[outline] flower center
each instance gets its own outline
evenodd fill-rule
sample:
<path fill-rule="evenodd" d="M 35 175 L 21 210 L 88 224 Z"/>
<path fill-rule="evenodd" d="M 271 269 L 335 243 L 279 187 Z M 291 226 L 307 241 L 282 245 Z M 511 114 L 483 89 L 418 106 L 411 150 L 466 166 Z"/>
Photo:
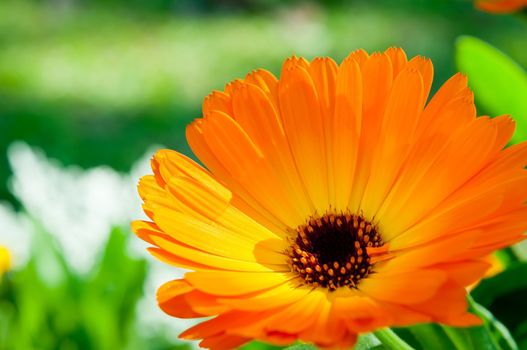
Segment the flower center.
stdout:
<path fill-rule="evenodd" d="M 371 260 L 367 252 L 367 247 L 379 247 L 383 245 L 382 239 L 375 226 L 361 216 L 344 212 L 340 214 L 328 213 L 321 216 L 313 216 L 303 225 L 299 226 L 296 230 L 297 235 L 288 251 L 291 267 L 308 285 L 325 287 L 332 291 L 344 286 L 355 288 L 360 280 L 368 275 L 372 269 Z"/>

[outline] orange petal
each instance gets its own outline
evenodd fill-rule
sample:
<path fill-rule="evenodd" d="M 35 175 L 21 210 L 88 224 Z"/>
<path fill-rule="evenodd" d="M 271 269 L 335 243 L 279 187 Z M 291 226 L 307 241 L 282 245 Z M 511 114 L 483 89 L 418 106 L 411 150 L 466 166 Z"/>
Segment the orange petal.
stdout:
<path fill-rule="evenodd" d="M 219 111 L 229 115 L 233 115 L 232 110 L 232 101 L 231 96 L 223 92 L 218 91 L 214 91 L 205 98 L 202 105 L 202 112 L 204 116 L 209 115 L 213 111 Z"/>
<path fill-rule="evenodd" d="M 376 151 L 373 155 L 373 164 L 383 166 L 373 166 L 370 175 L 361 205 L 366 217 L 373 217 L 384 200 L 392 186 L 407 155 L 414 136 L 414 132 L 425 101 L 425 97 L 423 89 L 423 79 L 421 74 L 411 69 L 407 68 L 395 79 L 392 90 L 389 96 L 383 118 L 380 137 Z"/>
<path fill-rule="evenodd" d="M 429 298 L 435 294 L 437 290 L 446 280 L 446 274 L 439 270 L 415 270 L 411 272 L 397 273 L 391 273 L 381 272 L 372 274 L 360 282 L 358 289 L 366 295 L 378 300 L 402 304 L 412 304 L 421 302 Z"/>
<path fill-rule="evenodd" d="M 194 272 L 189 272 L 185 275 L 185 279 L 195 288 L 214 295 L 223 296 L 235 296 L 269 289 L 289 281 L 293 276 L 288 274 L 275 272 L 244 272 L 222 271 L 196 271 Z"/>
<path fill-rule="evenodd" d="M 193 311 L 191 305 L 185 303 L 184 298 L 186 294 L 191 292 L 195 289 L 184 280 L 173 280 L 162 285 L 157 292 L 157 298 L 159 305 L 164 312 L 174 317 L 187 318 L 203 317 L 204 315 Z"/>
<path fill-rule="evenodd" d="M 333 305 L 336 314 L 343 319 L 349 329 L 357 333 L 367 332 L 390 325 L 392 321 L 392 319 L 388 313 L 375 301 L 368 297 L 354 296 L 355 297 L 340 298 L 336 298 Z"/>
<path fill-rule="evenodd" d="M 377 146 L 381 128 L 384 111 L 388 95 L 392 85 L 393 75 L 392 67 L 390 59 L 387 55 L 376 53 L 369 57 L 361 66 L 362 80 L 363 84 L 361 129 L 357 163 L 354 177 L 351 196 L 349 204 L 349 210 L 357 212 L 360 210 L 361 203 L 368 179 L 373 166 L 373 156 Z"/>
<path fill-rule="evenodd" d="M 358 156 L 361 128 L 363 83 L 360 69 L 356 60 L 350 56 L 343 61 L 338 70 L 336 85 L 335 107 L 333 124 L 331 125 L 332 135 L 328 140 L 332 141 L 332 149 L 330 155 L 332 155 L 333 180 L 336 191 L 334 205 L 336 210 L 345 210 L 349 202 L 352 191 L 353 179 Z"/>
<path fill-rule="evenodd" d="M 436 295 L 422 303 L 418 304 L 414 304 L 410 306 L 413 310 L 430 315 L 434 322 L 442 323 L 447 325 L 464 327 L 477 325 L 481 324 L 481 320 L 475 316 L 467 312 L 468 306 L 466 300 L 466 292 L 465 288 L 457 286 L 451 283 L 447 283 L 439 289 Z"/>
<path fill-rule="evenodd" d="M 387 55 L 388 55 L 391 61 L 393 72 L 393 76 L 395 77 L 406 67 L 407 63 L 407 57 L 405 51 L 400 48 L 392 47 L 383 52 Z"/>
<path fill-rule="evenodd" d="M 217 336 L 210 337 L 205 339 L 199 343 L 200 347 L 209 349 L 214 350 L 229 350 L 238 348 L 252 339 L 233 335 L 222 334 Z"/>
<path fill-rule="evenodd" d="M 313 81 L 306 70 L 298 65 L 293 65 L 283 71 L 279 85 L 279 100 L 284 129 L 288 139 L 295 162 L 307 192 L 315 208 L 329 208 L 328 178 L 324 126 L 320 105 Z"/>
<path fill-rule="evenodd" d="M 223 304 L 227 305 L 233 309 L 247 311 L 263 311 L 289 305 L 300 300 L 312 291 L 312 288 L 304 287 L 297 287 L 293 284 L 285 283 L 268 290 L 266 290 L 253 296 L 246 296 L 225 298 L 219 299 Z"/>

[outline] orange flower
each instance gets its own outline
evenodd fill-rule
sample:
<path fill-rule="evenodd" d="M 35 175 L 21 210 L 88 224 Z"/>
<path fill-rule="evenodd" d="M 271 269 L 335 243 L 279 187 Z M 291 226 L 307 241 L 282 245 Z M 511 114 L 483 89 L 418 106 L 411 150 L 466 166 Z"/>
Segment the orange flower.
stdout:
<path fill-rule="evenodd" d="M 476 0 L 476 7 L 483 11 L 495 13 L 509 13 L 517 11 L 527 6 L 527 0 Z"/>
<path fill-rule="evenodd" d="M 10 260 L 11 262 L 9 251 L 5 248 L 1 246 L 0 247 L 0 276 L 10 268 Z"/>
<path fill-rule="evenodd" d="M 475 325 L 480 320 L 467 312 L 466 287 L 483 277 L 489 265 L 484 259 L 495 250 L 522 240 L 527 226 L 527 142 L 503 150 L 516 127 L 510 117 L 478 118 L 466 78 L 458 74 L 449 79 L 427 104 L 434 68 L 429 60 L 418 56 L 408 61 L 403 50 L 393 49 L 370 55 L 361 50 L 352 53 L 339 65 L 329 58 L 316 58 L 312 62 L 293 57 L 285 61 L 279 81 L 266 70 L 257 70 L 208 96 L 203 103 L 203 118 L 195 120 L 187 129 L 187 141 L 207 170 L 176 151 L 160 150 L 152 160 L 153 175 L 142 177 L 139 186 L 145 211 L 152 221 L 135 221 L 132 226 L 137 235 L 154 246 L 149 251 L 163 262 L 191 270 L 184 278 L 168 282 L 157 291 L 160 307 L 169 315 L 185 318 L 216 316 L 182 333 L 183 339 L 203 339 L 201 346 L 217 349 L 233 348 L 255 338 L 278 345 L 300 340 L 324 347 L 348 347 L 356 341 L 358 334 L 389 326 L 403 326 L 423 322 L 437 322 L 457 326 Z"/>

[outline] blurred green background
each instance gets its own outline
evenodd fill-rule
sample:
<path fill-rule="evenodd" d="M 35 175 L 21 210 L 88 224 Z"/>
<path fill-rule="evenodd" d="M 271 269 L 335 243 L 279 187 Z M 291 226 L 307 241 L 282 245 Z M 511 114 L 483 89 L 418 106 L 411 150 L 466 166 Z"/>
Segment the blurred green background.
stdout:
<path fill-rule="evenodd" d="M 36 1 L 2 0 L 0 6 L 0 198 L 11 198 L 5 184 L 9 173 L 5 155 L 7 146 L 14 140 L 22 139 L 45 150 L 48 155 L 66 164 L 77 164 L 83 167 L 108 164 L 119 170 L 127 170 L 149 145 L 156 143 L 187 152 L 183 130 L 184 125 L 200 114 L 200 104 L 205 95 L 255 68 L 263 67 L 277 73 L 284 58 L 293 54 L 310 57 L 327 55 L 339 60 L 355 49 L 383 50 L 390 46 L 402 46 L 410 57 L 421 53 L 434 61 L 436 88 L 454 73 L 454 42 L 459 35 L 468 34 L 482 38 L 506 52 L 523 66 L 527 65 L 526 28 L 520 19 L 512 16 L 497 16 L 477 11 L 469 0 L 456 0 L 303 1 L 233 0 L 74 1 L 70 0 Z"/>
<path fill-rule="evenodd" d="M 330 56 L 338 61 L 357 48 L 373 51 L 401 45 L 410 57 L 419 54 L 432 58 L 435 69 L 434 90 L 455 72 L 455 42 L 462 34 L 480 38 L 505 52 L 521 66 L 527 66 L 527 25 L 521 17 L 512 15 L 494 15 L 477 11 L 468 0 L 359 0 L 355 1 L 203 0 L 50 0 L 46 1 L 2 0 L 0 4 L 0 200 L 15 208 L 13 215 L 25 215 L 31 226 L 31 253 L 28 261 L 6 276 L 0 288 L 0 349 L 170 349 L 182 345 L 175 342 L 170 324 L 157 333 L 141 332 L 135 307 L 142 296 L 151 263 L 147 258 L 134 256 L 128 247 L 130 235 L 125 219 L 104 237 L 104 246 L 86 273 L 73 270 L 63 255 L 64 245 L 56 244 L 54 236 L 13 188 L 14 161 L 8 162 L 8 147 L 15 141 L 22 141 L 39 149 L 63 169 L 76 165 L 76 176 L 81 176 L 82 170 L 106 165 L 125 175 L 150 146 L 159 144 L 190 154 L 184 135 L 184 126 L 200 114 L 201 100 L 212 90 L 261 66 L 277 74 L 284 58 L 294 54 L 307 57 Z M 527 324 L 505 317 L 510 322 L 527 338 Z M 49 271 L 53 271 L 55 282 L 49 283 Z M 133 178 L 128 189 L 134 193 Z"/>

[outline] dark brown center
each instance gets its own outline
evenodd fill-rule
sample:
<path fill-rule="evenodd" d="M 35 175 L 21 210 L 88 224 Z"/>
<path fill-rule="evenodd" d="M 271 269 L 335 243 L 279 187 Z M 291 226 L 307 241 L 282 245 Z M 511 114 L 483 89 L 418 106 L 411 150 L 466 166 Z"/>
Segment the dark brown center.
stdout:
<path fill-rule="evenodd" d="M 370 257 L 367 252 L 367 247 L 380 247 L 383 243 L 381 237 L 377 231 L 376 227 L 359 215 L 354 215 L 347 213 L 336 214 L 332 213 L 327 213 L 321 216 L 312 216 L 307 222 L 296 229 L 297 236 L 292 242 L 288 253 L 292 270 L 298 274 L 307 285 L 320 286 L 327 288 L 332 291 L 344 286 L 355 288 L 360 280 L 368 275 L 372 269 Z"/>

